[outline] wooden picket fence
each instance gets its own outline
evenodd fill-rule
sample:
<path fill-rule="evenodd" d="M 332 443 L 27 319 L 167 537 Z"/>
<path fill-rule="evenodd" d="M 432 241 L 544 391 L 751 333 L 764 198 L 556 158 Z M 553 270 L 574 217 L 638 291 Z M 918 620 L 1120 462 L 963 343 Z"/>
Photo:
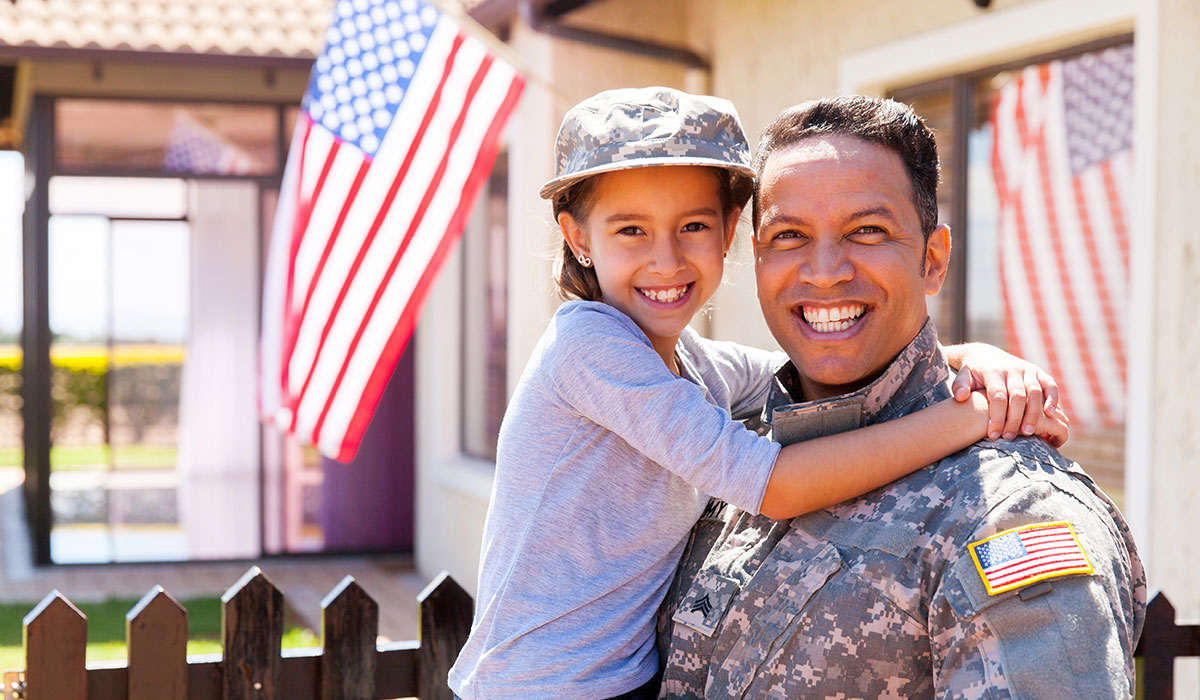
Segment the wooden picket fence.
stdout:
<path fill-rule="evenodd" d="M 471 623 L 473 599 L 445 572 L 419 594 L 419 640 L 377 645 L 378 605 L 349 575 L 322 600 L 322 648 L 281 651 L 284 597 L 257 567 L 253 567 L 222 596 L 222 655 L 186 657 L 187 615 L 182 605 L 157 585 L 126 615 L 127 664 L 85 666 L 86 617 L 58 591 L 51 592 L 24 618 L 25 671 L 4 672 L 2 700 L 380 700 L 415 696 L 423 700 L 452 700 L 444 679 L 465 640 Z M 1174 605 L 1160 592 L 1149 604 L 1143 633 L 1135 653 L 1141 660 L 1139 698 L 1173 700 L 1174 659 L 1200 656 L 1200 624 L 1177 624 Z"/>
<path fill-rule="evenodd" d="M 378 604 L 348 575 L 322 601 L 322 648 L 280 651 L 284 625 L 284 597 L 258 567 L 253 567 L 222 596 L 222 654 L 186 657 L 187 612 L 169 593 L 156 585 L 126 615 L 127 664 L 85 666 L 86 618 L 66 597 L 53 590 L 24 619 L 25 670 L 3 673 L 3 700 L 377 700 L 411 697 L 442 700 L 453 698 L 444 679 L 470 629 L 472 597 L 444 572 L 419 595 L 419 640 L 377 645 Z"/>

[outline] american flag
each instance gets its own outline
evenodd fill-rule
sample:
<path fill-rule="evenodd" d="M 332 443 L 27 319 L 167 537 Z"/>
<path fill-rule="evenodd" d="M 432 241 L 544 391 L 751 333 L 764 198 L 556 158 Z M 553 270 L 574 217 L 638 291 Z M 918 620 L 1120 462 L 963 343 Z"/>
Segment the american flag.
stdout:
<path fill-rule="evenodd" d="M 173 124 L 164 148 L 163 169 L 169 172 L 204 174 L 248 174 L 260 171 L 261 164 L 256 159 L 212 129 L 206 126 L 182 109 L 175 109 L 172 116 Z"/>
<path fill-rule="evenodd" d="M 1025 68 L 998 92 L 991 116 L 994 132 L 992 163 L 999 203 L 998 256 L 1009 338 L 1014 352 L 1048 369 L 1061 382 L 1064 404 L 1081 427 L 1112 427 L 1123 422 L 1127 340 L 1124 328 L 1128 306 L 1130 196 L 1133 172 L 1132 130 L 1133 48 L 1127 45 Z"/>
<path fill-rule="evenodd" d="M 346 462 L 352 458 L 385 386 L 411 334 L 435 276 L 457 240 L 496 155 L 502 131 L 515 108 L 525 82 L 513 67 L 494 57 L 481 42 L 432 5 L 420 0 L 338 0 L 324 51 L 316 61 L 284 175 L 264 291 L 261 399 L 264 411 L 327 456 Z"/>
<path fill-rule="evenodd" d="M 1071 574 L 1091 574 L 1093 569 L 1072 526 L 1066 522 L 1050 522 L 1015 528 L 970 545 L 971 552 L 989 594 L 993 595 L 1044 579 Z"/>

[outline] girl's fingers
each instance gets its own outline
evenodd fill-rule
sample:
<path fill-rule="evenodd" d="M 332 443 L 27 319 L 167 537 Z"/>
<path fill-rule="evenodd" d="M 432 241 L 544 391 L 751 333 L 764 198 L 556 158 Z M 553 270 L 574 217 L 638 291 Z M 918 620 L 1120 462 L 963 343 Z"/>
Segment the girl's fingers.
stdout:
<path fill-rule="evenodd" d="M 1038 370 L 1038 381 L 1042 388 L 1045 399 L 1045 414 L 1052 417 L 1059 406 L 1059 388 L 1054 378 L 1046 372 Z"/>
<path fill-rule="evenodd" d="M 1024 372 L 1024 381 L 1027 401 L 1021 423 L 1021 434 L 1028 436 L 1035 433 L 1040 414 L 1044 412 L 1044 401 L 1042 387 L 1035 370 L 1031 369 Z"/>
<path fill-rule="evenodd" d="M 1008 397 L 1007 402 L 1007 410 L 1002 432 L 1004 439 L 1009 440 L 1015 439 L 1020 433 L 1027 403 L 1026 389 L 1022 373 L 1014 372 L 1007 373 L 1006 381 Z"/>
<path fill-rule="evenodd" d="M 1008 411 L 1009 393 L 1004 376 L 995 371 L 985 371 L 983 377 L 985 394 L 988 398 L 989 406 L 988 439 L 997 440 L 1002 436 Z"/>
<path fill-rule="evenodd" d="M 972 374 L 970 368 L 964 363 L 953 381 L 951 386 L 952 394 L 956 401 L 961 402 L 967 400 L 972 390 Z"/>

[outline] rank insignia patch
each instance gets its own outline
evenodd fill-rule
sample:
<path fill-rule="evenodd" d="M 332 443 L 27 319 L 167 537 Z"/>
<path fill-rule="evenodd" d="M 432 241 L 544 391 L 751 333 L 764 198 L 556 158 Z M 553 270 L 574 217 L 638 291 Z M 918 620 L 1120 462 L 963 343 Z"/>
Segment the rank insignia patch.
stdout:
<path fill-rule="evenodd" d="M 968 544 L 971 554 L 989 595 L 994 595 L 1045 579 L 1074 574 L 1091 574 L 1094 570 L 1071 523 L 1062 521 L 1033 524 L 1007 530 L 985 539 Z"/>

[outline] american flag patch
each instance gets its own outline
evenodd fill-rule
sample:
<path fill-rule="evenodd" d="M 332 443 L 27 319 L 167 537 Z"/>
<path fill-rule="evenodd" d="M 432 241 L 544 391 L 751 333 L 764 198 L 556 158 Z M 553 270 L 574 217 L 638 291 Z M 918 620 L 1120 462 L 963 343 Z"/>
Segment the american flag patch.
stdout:
<path fill-rule="evenodd" d="M 989 595 L 994 595 L 1041 580 L 1072 574 L 1091 574 L 1094 570 L 1071 524 L 1065 521 L 1033 524 L 1007 530 L 985 539 L 969 544 L 969 549 Z"/>

